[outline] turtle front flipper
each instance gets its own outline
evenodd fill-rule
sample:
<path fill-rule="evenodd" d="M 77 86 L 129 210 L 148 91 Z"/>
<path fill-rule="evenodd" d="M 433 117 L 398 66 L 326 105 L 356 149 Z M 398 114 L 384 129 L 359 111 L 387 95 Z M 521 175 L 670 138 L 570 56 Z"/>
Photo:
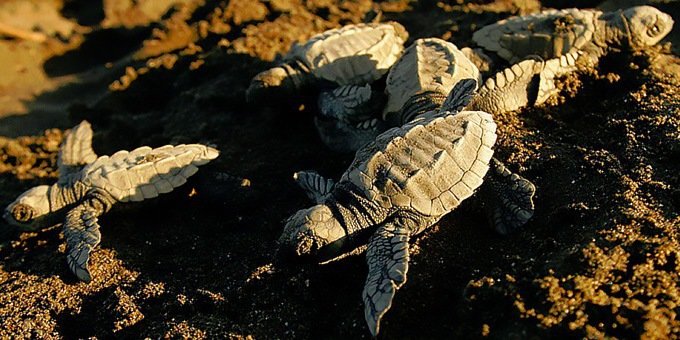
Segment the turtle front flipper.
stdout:
<path fill-rule="evenodd" d="M 533 200 L 536 189 L 533 183 L 526 179 L 512 172 L 499 161 L 493 157 L 492 163 L 485 182 L 480 191 L 484 198 L 486 205 L 487 212 L 495 230 L 499 233 L 504 235 L 512 232 L 525 224 L 533 215 L 535 210 Z"/>
<path fill-rule="evenodd" d="M 477 96 L 472 100 L 468 109 L 476 110 L 480 110 L 494 114 L 517 110 L 528 105 L 533 105 L 539 103 L 536 98 L 546 95 L 550 95 L 548 86 L 550 85 L 543 75 L 552 76 L 549 72 L 543 72 L 545 69 L 545 64 L 539 57 L 524 60 L 489 77 L 485 82 L 479 91 Z"/>
<path fill-rule="evenodd" d="M 345 122 L 354 123 L 370 119 L 383 103 L 384 99 L 379 93 L 373 91 L 369 83 L 364 85 L 347 85 L 341 86 L 331 91 L 321 93 L 318 100 L 318 104 L 321 115 L 332 119 L 336 119 Z"/>
<path fill-rule="evenodd" d="M 81 280 L 87 282 L 91 281 L 91 275 L 89 269 L 89 258 L 92 251 L 99 243 L 101 239 L 101 234 L 99 230 L 98 217 L 102 214 L 109 210 L 114 201 L 111 196 L 101 192 L 88 194 L 83 202 L 68 212 L 63 227 L 64 234 L 67 245 L 67 263 L 71 271 Z"/>
<path fill-rule="evenodd" d="M 318 134 L 324 144 L 333 151 L 347 153 L 354 152 L 374 140 L 380 134 L 387 130 L 387 126 L 384 121 L 374 118 L 365 120 L 355 124 L 351 124 L 346 122 L 335 119 L 328 119 L 324 117 L 316 117 L 314 119 Z"/>
<path fill-rule="evenodd" d="M 577 61 L 592 66 L 596 61 L 598 54 L 594 53 L 587 54 L 582 51 L 576 50 L 560 57 L 545 61 L 545 65 L 543 69 L 540 73 L 540 80 L 538 88 L 538 92 L 536 96 L 535 103 L 537 105 L 544 103 L 547 99 L 556 94 L 557 94 L 558 90 L 555 83 L 555 79 L 566 74 L 576 71 L 578 67 Z"/>
<path fill-rule="evenodd" d="M 478 86 L 478 82 L 476 79 L 469 78 L 458 81 L 445 99 L 439 111 L 444 112 L 446 111 L 456 113 L 460 111 L 467 106 L 473 99 Z"/>
<path fill-rule="evenodd" d="M 294 174 L 293 177 L 297 184 L 303 189 L 307 196 L 318 204 L 322 204 L 330 194 L 335 184 L 332 179 L 327 179 L 314 171 L 299 171 Z"/>
<path fill-rule="evenodd" d="M 540 73 L 540 81 L 538 91 L 535 102 L 535 104 L 542 104 L 549 98 L 557 93 L 558 89 L 555 83 L 555 79 L 580 69 L 593 69 L 598 63 L 599 59 L 604 53 L 602 48 L 593 45 L 583 48 L 583 50 L 576 50 L 554 59 L 546 60 L 544 69 Z"/>
<path fill-rule="evenodd" d="M 373 336 L 378 334 L 381 320 L 384 314 L 390 309 L 395 293 L 406 281 L 409 257 L 408 242 L 410 235 L 409 229 L 400 218 L 395 221 L 388 222 L 380 226 L 370 240 L 367 249 L 366 256 L 369 269 L 364 289 L 362 294 L 365 307 L 365 318 L 370 331 Z"/>
<path fill-rule="evenodd" d="M 93 133 L 90 123 L 84 120 L 65 134 L 64 139 L 60 147 L 58 158 L 59 178 L 60 182 L 73 173 L 79 171 L 81 167 L 94 161 L 98 157 L 92 148 L 92 141 Z"/>

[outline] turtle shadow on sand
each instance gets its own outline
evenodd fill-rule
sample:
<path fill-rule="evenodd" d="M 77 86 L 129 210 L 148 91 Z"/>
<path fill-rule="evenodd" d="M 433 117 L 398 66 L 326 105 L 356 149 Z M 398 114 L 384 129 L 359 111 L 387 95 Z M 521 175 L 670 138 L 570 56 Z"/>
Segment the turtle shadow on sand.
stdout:
<path fill-rule="evenodd" d="M 66 334 L 82 337 L 106 334 L 112 335 L 113 324 L 128 317 L 116 312 L 126 304 L 143 315 L 145 320 L 162 321 L 169 312 L 181 318 L 191 315 L 203 314 L 224 316 L 241 282 L 245 282 L 251 274 L 262 262 L 263 258 L 247 255 L 253 251 L 261 253 L 266 245 L 252 235 L 252 220 L 241 218 L 248 194 L 239 189 L 226 192 L 239 199 L 224 199 L 220 201 L 207 198 L 199 183 L 187 183 L 187 188 L 176 193 L 165 200 L 159 197 L 156 203 L 115 212 L 101 219 L 103 238 L 100 249 L 114 250 L 115 257 L 125 268 L 133 273 L 133 277 L 123 274 L 125 285 L 118 284 L 85 297 L 79 311 L 65 310 L 55 317 L 60 329 Z M 96 250 L 93 254 L 94 263 L 91 267 L 95 282 L 101 279 L 105 281 L 120 274 L 115 267 L 110 265 L 109 252 L 99 254 Z M 145 296 L 147 285 L 162 284 L 162 292 L 152 297 Z M 124 332 L 114 334 L 133 336 L 139 331 L 139 326 L 124 327 Z M 224 213 L 219 220 L 210 212 L 215 208 Z M 98 312 L 103 305 L 107 306 L 107 313 Z M 129 302 L 125 302 L 121 295 L 130 295 Z"/>
<path fill-rule="evenodd" d="M 152 238 L 163 244 L 171 241 L 163 238 L 161 230 L 170 229 L 162 226 L 175 224 L 182 213 L 182 204 L 189 204 L 195 210 L 206 210 L 205 206 L 213 208 L 228 204 L 228 200 L 215 196 L 230 192 L 241 199 L 237 202 L 231 202 L 230 206 L 240 206 L 248 203 L 248 197 L 252 197 L 252 191 L 246 192 L 233 177 L 216 182 L 213 174 L 200 174 L 188 182 L 185 187 L 180 187 L 172 195 L 164 195 L 156 199 L 135 204 L 121 204 L 109 214 L 101 218 L 103 224 L 109 224 L 103 226 L 105 236 L 101 247 L 112 249 L 117 253 L 123 255 L 130 255 L 133 265 L 139 257 L 116 249 L 118 247 L 134 250 L 144 248 L 143 244 L 150 244 Z M 19 252 L 13 251 L 8 247 L 0 248 L 0 253 L 3 259 L 5 269 L 9 271 L 19 271 L 43 277 L 60 276 L 65 283 L 76 283 L 75 277 L 64 266 L 64 240 L 61 234 L 63 213 L 57 213 L 54 219 L 55 223 L 43 229 L 30 232 L 31 236 L 24 238 L 19 236 L 23 231 L 18 228 L 8 225 L 3 221 L 2 243 L 21 239 L 22 245 Z M 198 195 L 210 197 L 200 199 L 198 203 L 188 197 Z M 160 252 L 161 259 L 173 254 Z M 145 211 L 164 211 L 161 213 L 144 214 Z M 136 233 L 141 230 L 146 235 L 137 237 Z M 183 234 L 190 234 L 192 229 Z M 192 215 L 187 218 L 196 218 Z M 129 217 L 136 216 L 135 220 Z M 111 238 L 106 237 L 111 233 Z M 130 244 L 125 243 L 131 240 Z"/>
<path fill-rule="evenodd" d="M 9 272 L 20 271 L 28 275 L 36 275 L 42 277 L 48 277 L 56 275 L 63 277 L 67 277 L 68 269 L 63 261 L 63 257 L 60 258 L 59 247 L 62 242 L 60 235 L 60 225 L 56 225 L 41 231 L 35 236 L 23 241 L 24 248 L 20 251 L 15 251 L 7 245 L 13 239 L 18 238 L 19 231 L 13 229 L 4 222 L 1 227 L 9 229 L 3 235 L 3 248 L 0 249 L 0 257 L 3 263 L 4 269 Z M 75 283 L 77 279 L 73 278 L 67 281 Z"/>

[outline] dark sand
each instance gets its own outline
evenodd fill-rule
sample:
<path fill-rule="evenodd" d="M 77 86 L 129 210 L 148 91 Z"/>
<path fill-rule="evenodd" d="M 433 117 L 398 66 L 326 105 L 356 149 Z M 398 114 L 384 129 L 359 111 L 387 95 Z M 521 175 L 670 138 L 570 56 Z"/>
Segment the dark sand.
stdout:
<path fill-rule="evenodd" d="M 309 203 L 292 181 L 293 171 L 313 168 L 328 176 L 340 176 L 353 156 L 332 153 L 323 147 L 313 128 L 314 99 L 271 108 L 247 106 L 243 95 L 252 75 L 270 66 L 277 53 L 284 53 L 291 44 L 331 27 L 362 21 L 370 10 L 382 9 L 385 18 L 403 22 L 413 38 L 439 36 L 467 47 L 474 29 L 507 16 L 539 10 L 539 2 L 502 0 L 475 4 L 350 1 L 241 0 L 225 1 L 102 1 L 74 0 L 35 15 L 56 12 L 77 24 L 69 34 L 57 33 L 48 21 L 39 29 L 49 37 L 46 43 L 0 39 L 0 136 L 0 169 L 0 206 L 7 206 L 21 191 L 38 184 L 53 183 L 56 177 L 56 154 L 63 130 L 86 118 L 95 129 L 94 148 L 100 155 L 144 145 L 191 142 L 213 142 L 222 152 L 220 158 L 202 169 L 188 185 L 156 200 L 117 209 L 101 218 L 103 241 L 92 259 L 93 283 L 78 283 L 65 265 L 63 237 L 58 226 L 37 232 L 19 233 L 0 221 L 0 337 L 100 337 L 368 338 L 360 295 L 367 270 L 362 255 L 323 266 L 271 264 L 283 219 Z M 679 26 L 658 46 L 646 51 L 609 55 L 593 72 L 582 72 L 561 81 L 562 93 L 552 105 L 499 115 L 499 157 L 538 186 L 536 215 L 522 231 L 504 238 L 490 231 L 479 202 L 472 199 L 413 242 L 408 283 L 400 290 L 382 325 L 381 338 L 447 338 L 469 337 L 519 338 L 570 337 L 663 338 L 680 336 L 680 175 L 680 88 Z M 680 3 L 657 1 L 654 5 L 680 19 Z M 570 1 L 545 1 L 543 7 L 566 7 Z M 216 172 L 236 176 L 213 185 Z M 42 6 L 55 6 L 59 1 L 34 1 Z M 623 1 L 611 1 L 603 6 L 616 6 Z M 598 6 L 594 0 L 581 5 Z"/>

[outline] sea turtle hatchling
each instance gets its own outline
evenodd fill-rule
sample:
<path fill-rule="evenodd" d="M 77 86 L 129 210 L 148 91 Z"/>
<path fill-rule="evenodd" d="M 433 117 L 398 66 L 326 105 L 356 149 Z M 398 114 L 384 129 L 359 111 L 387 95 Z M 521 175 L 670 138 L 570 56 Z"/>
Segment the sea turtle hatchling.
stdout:
<path fill-rule="evenodd" d="M 361 103 L 368 102 L 371 96 L 370 84 L 367 92 L 354 87 L 356 84 L 363 88 L 383 76 L 402 53 L 408 34 L 401 24 L 394 22 L 384 23 L 353 24 L 329 30 L 313 36 L 303 44 L 295 44 L 285 56 L 278 66 L 262 72 L 253 78 L 246 94 L 247 99 L 252 102 L 265 96 L 287 97 L 301 91 L 321 88 L 331 91 L 321 96 L 335 106 L 343 106 L 340 110 L 363 111 Z M 348 87 L 344 90 L 333 91 L 336 87 Z"/>
<path fill-rule="evenodd" d="M 346 119 L 347 123 L 354 122 L 354 124 L 344 124 L 325 113 L 322 106 L 320 116 L 315 118 L 315 125 L 322 140 L 327 146 L 336 151 L 355 151 L 362 146 L 390 127 L 403 125 L 423 113 L 439 108 L 455 84 L 462 79 L 473 79 L 481 81 L 480 72 L 473 62 L 452 43 L 438 38 L 416 39 L 404 52 L 387 74 L 385 90 L 387 103 L 382 111 L 382 117 L 375 111 L 372 117 L 356 116 L 352 120 Z M 518 63 L 491 76 L 484 83 L 467 109 L 484 111 L 492 114 L 496 114 L 518 109 L 531 103 L 532 92 L 536 84 L 536 75 L 542 70 L 543 64 L 540 60 L 529 59 Z"/>
<path fill-rule="evenodd" d="M 453 43 L 437 38 L 417 39 L 404 53 L 390 70 L 387 77 L 385 92 L 387 96 L 387 103 L 383 110 L 383 120 L 400 125 L 413 119 L 417 112 L 426 112 L 440 107 L 455 84 L 464 79 L 473 79 L 481 82 L 481 76 L 478 69 Z M 401 117 L 396 117 L 398 112 L 402 112 Z"/>
<path fill-rule="evenodd" d="M 98 221 L 99 216 L 109 211 L 114 204 L 121 202 L 136 202 L 156 197 L 184 184 L 188 178 L 198 171 L 197 166 L 204 165 L 218 156 L 218 150 L 201 144 L 175 145 L 168 145 L 156 148 L 145 146 L 129 151 L 119 151 L 110 156 L 97 157 L 91 147 L 92 131 L 89 122 L 83 121 L 67 133 L 61 146 L 58 159 L 59 173 L 58 183 L 50 186 L 43 185 L 32 188 L 22 194 L 5 209 L 4 218 L 11 224 L 25 229 L 32 230 L 51 225 L 64 215 L 59 212 L 66 212 L 63 227 L 64 234 L 67 245 L 67 262 L 70 269 L 79 279 L 88 282 L 92 278 L 87 264 L 92 250 L 99 244 L 101 237 Z"/>
<path fill-rule="evenodd" d="M 486 60 L 485 65 L 497 58 L 513 64 L 532 56 L 541 57 L 545 62 L 545 66 L 541 73 L 535 104 L 541 104 L 557 91 L 554 82 L 555 78 L 574 71 L 581 67 L 594 67 L 602 56 L 613 50 L 622 49 L 639 49 L 656 44 L 671 31 L 673 24 L 671 16 L 651 6 L 637 6 L 622 10 L 607 12 L 591 9 L 578 9 L 548 10 L 535 14 L 512 17 L 484 27 L 475 32 L 472 39 L 481 48 L 463 49 L 474 61 Z"/>
<path fill-rule="evenodd" d="M 481 76 L 476 66 L 453 43 L 437 38 L 416 39 L 405 51 L 388 73 L 385 90 L 388 100 L 381 119 L 368 119 L 356 126 L 344 125 L 328 126 L 329 119 L 315 119 L 317 128 L 322 139 L 328 146 L 337 151 L 354 151 L 373 140 L 390 126 L 401 126 L 421 115 L 440 108 L 447 96 L 453 89 L 454 85 L 465 79 L 472 79 L 478 82 Z M 466 108 L 468 110 L 477 110 L 495 114 L 517 109 L 530 103 L 531 89 L 535 83 L 535 76 L 542 68 L 542 62 L 532 59 L 527 59 L 490 77 L 476 94 Z M 511 177 L 506 177 L 512 174 L 497 158 L 493 158 L 492 167 L 487 180 L 498 185 L 488 185 L 483 187 L 484 196 L 497 197 L 486 192 L 488 188 L 498 187 L 502 182 L 516 183 L 526 190 L 527 194 L 533 195 L 535 188 L 531 182 L 516 174 Z M 512 223 L 502 223 L 503 216 L 511 216 L 498 209 L 504 206 L 504 202 L 495 202 L 487 199 L 488 214 L 498 232 L 506 234 L 513 230 Z M 296 179 L 303 188 L 318 186 L 324 182 L 317 176 L 310 176 L 301 172 Z M 310 179 L 317 183 L 304 183 Z M 314 192 L 307 192 L 313 196 Z"/>
<path fill-rule="evenodd" d="M 288 219 L 279 241 L 281 255 L 315 256 L 328 260 L 367 244 L 366 256 L 369 269 L 363 293 L 365 316 L 370 332 L 377 335 L 381 318 L 390 307 L 395 293 L 405 282 L 409 259 L 409 238 L 420 233 L 435 223 L 469 197 L 481 186 L 492 163 L 493 148 L 496 138 L 496 126 L 490 114 L 478 111 L 456 112 L 468 103 L 477 85 L 477 80 L 468 79 L 457 83 L 440 110 L 427 113 L 402 126 L 388 130 L 358 151 L 353 162 L 337 184 L 312 172 L 298 172 L 297 179 L 317 201 L 317 205 L 299 211 Z M 493 192 L 503 196 L 505 206 L 512 208 L 502 213 L 512 216 L 498 221 L 512 221 L 514 228 L 524 224 L 533 214 L 532 192 L 517 182 L 508 185 L 504 183 Z M 508 173 L 505 179 L 510 180 L 515 176 Z"/>

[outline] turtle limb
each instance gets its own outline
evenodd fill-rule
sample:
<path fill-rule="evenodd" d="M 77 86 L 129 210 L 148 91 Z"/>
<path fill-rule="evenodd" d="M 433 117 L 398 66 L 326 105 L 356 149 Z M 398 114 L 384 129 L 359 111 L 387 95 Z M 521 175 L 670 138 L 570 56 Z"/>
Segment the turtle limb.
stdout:
<path fill-rule="evenodd" d="M 83 202 L 68 212 L 63 227 L 64 234 L 67 245 L 67 263 L 71 271 L 81 280 L 87 282 L 91 281 L 91 275 L 89 269 L 89 263 L 90 254 L 95 247 L 100 243 L 101 238 L 101 234 L 99 230 L 98 217 L 109 210 L 115 201 L 109 194 L 99 191 L 95 191 L 87 194 Z"/>
<path fill-rule="evenodd" d="M 558 90 L 555 83 L 555 79 L 559 77 L 575 71 L 582 67 L 585 68 L 592 68 L 596 65 L 600 55 L 602 54 L 602 50 L 596 47 L 574 51 L 570 53 L 563 55 L 558 58 L 551 59 L 546 61 L 544 69 L 540 73 L 540 81 L 535 104 L 542 104 L 553 95 L 557 94 Z"/>
<path fill-rule="evenodd" d="M 533 200 L 536 189 L 533 183 L 526 179 L 512 172 L 501 162 L 494 158 L 492 158 L 491 166 L 484 184 L 479 191 L 484 197 L 487 213 L 495 230 L 499 233 L 505 235 L 514 231 L 525 224 L 533 215 L 535 210 Z"/>
<path fill-rule="evenodd" d="M 559 57 L 546 61 L 544 70 L 540 74 L 540 83 L 535 105 L 542 104 L 553 95 L 557 94 L 558 90 L 555 83 L 555 79 L 559 77 L 575 71 L 579 69 L 593 69 L 598 63 L 600 56 L 604 54 L 603 49 L 595 45 L 592 45 L 581 50 L 577 50 Z"/>
<path fill-rule="evenodd" d="M 404 105 L 399 115 L 401 121 L 399 125 L 407 123 L 424 114 L 432 114 L 439 115 L 454 114 L 461 111 L 472 99 L 477 88 L 478 84 L 477 80 L 469 78 L 458 81 L 446 96 L 440 92 L 427 92 L 416 95 L 410 98 Z"/>
<path fill-rule="evenodd" d="M 294 174 L 293 177 L 296 182 L 304 191 L 309 198 L 318 204 L 322 204 L 330 194 L 335 183 L 332 179 L 327 179 L 314 171 L 299 171 Z"/>
<path fill-rule="evenodd" d="M 457 113 L 467 106 L 474 97 L 478 84 L 477 80 L 469 78 L 461 80 L 457 83 L 455 85 L 444 101 L 439 111 L 441 112 L 446 111 Z"/>
<path fill-rule="evenodd" d="M 391 126 L 400 126 L 411 121 L 425 113 L 432 112 L 437 112 L 437 108 L 441 108 L 446 99 L 446 94 L 438 91 L 428 91 L 413 96 L 408 99 L 398 113 L 390 118 L 386 118 Z"/>
<path fill-rule="evenodd" d="M 402 125 L 411 121 L 425 114 L 443 115 L 450 114 L 454 114 L 462 110 L 470 101 L 473 97 L 478 85 L 477 80 L 470 78 L 458 81 L 447 95 L 441 92 L 431 91 L 418 94 L 410 98 L 406 102 L 397 117 L 401 120 L 397 125 Z"/>
<path fill-rule="evenodd" d="M 381 319 L 390 308 L 396 291 L 406 282 L 409 258 L 408 242 L 410 235 L 409 220 L 399 218 L 381 225 L 370 239 L 366 254 L 369 270 L 362 296 L 365 306 L 365 319 L 372 335 L 376 336 L 379 331 Z"/>
<path fill-rule="evenodd" d="M 382 22 L 383 16 L 383 11 L 377 8 L 371 8 L 364 16 L 363 20 L 361 20 L 365 23 L 378 23 Z"/>
<path fill-rule="evenodd" d="M 59 182 L 63 182 L 68 176 L 80 170 L 81 167 L 94 161 L 98 157 L 92 148 L 92 140 L 93 132 L 90 124 L 86 121 L 82 121 L 81 123 L 71 129 L 65 136 L 60 148 L 57 162 L 59 170 Z"/>
<path fill-rule="evenodd" d="M 468 109 L 485 111 L 494 114 L 512 111 L 535 103 L 537 94 L 541 96 L 541 87 L 538 85 L 539 81 L 543 84 L 543 76 L 545 67 L 545 63 L 539 58 L 533 58 L 524 60 L 489 77 L 479 91 L 477 95 L 472 101 Z M 536 76 L 541 73 L 540 77 Z"/>
<path fill-rule="evenodd" d="M 332 150 L 345 153 L 354 152 L 366 144 L 376 139 L 376 137 L 387 129 L 385 122 L 374 118 L 366 120 L 356 124 L 352 124 L 334 119 L 329 119 L 322 117 L 315 117 L 314 121 L 319 135 L 323 143 Z"/>
<path fill-rule="evenodd" d="M 370 119 L 371 117 L 383 103 L 385 99 L 378 93 L 373 91 L 369 83 L 364 85 L 347 85 L 341 86 L 331 91 L 321 93 L 318 100 L 318 104 L 321 114 L 326 117 L 349 123 L 354 123 Z"/>

